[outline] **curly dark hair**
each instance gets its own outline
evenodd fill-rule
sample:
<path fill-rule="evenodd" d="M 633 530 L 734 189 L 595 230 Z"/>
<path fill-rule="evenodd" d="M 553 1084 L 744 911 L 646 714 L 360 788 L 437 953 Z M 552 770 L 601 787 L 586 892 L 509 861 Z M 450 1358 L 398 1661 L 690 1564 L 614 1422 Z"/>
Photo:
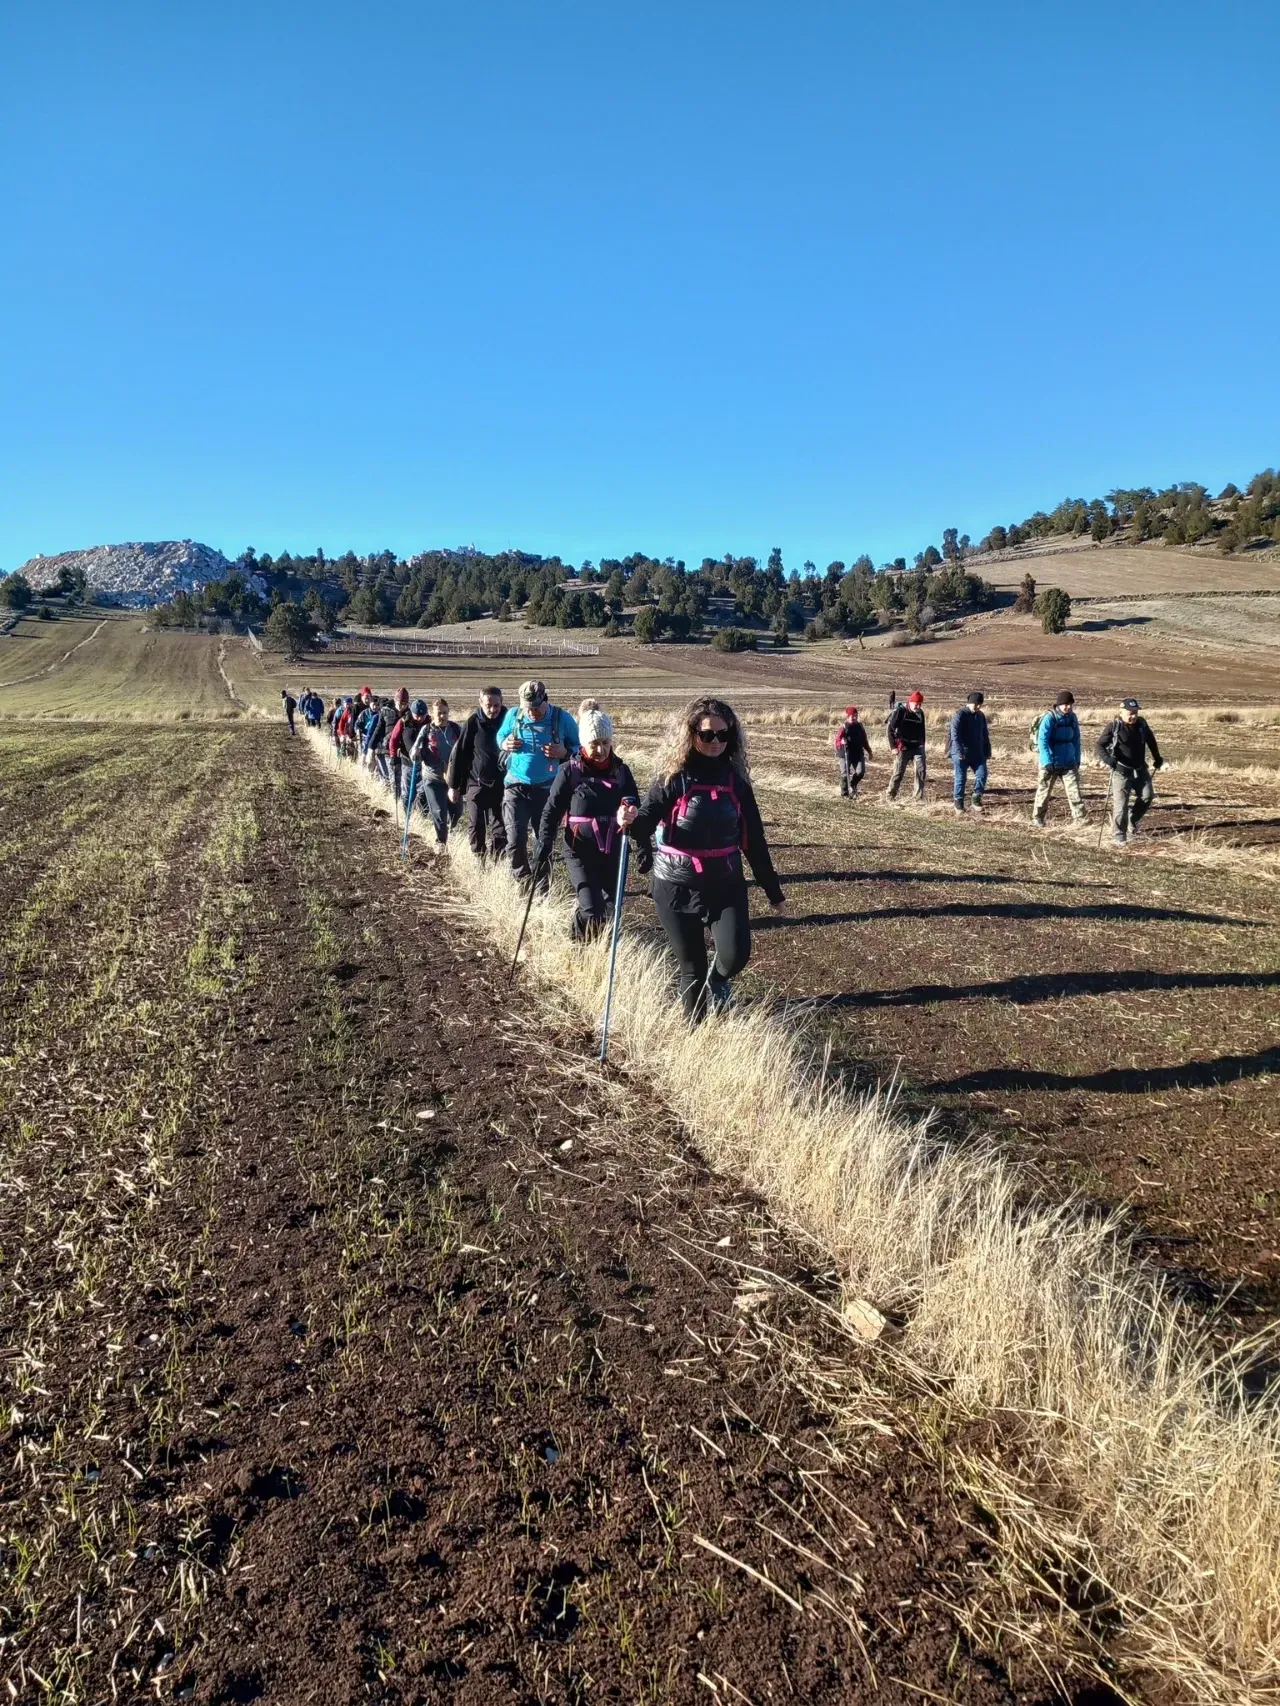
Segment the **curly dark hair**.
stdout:
<path fill-rule="evenodd" d="M 732 708 L 725 701 L 713 696 L 699 696 L 668 722 L 658 757 L 657 772 L 665 780 L 670 780 L 683 770 L 695 748 L 695 730 L 703 718 L 709 715 L 717 716 L 724 722 L 728 731 L 728 739 L 724 751 L 734 771 L 744 778 L 749 776 L 745 731 Z"/>

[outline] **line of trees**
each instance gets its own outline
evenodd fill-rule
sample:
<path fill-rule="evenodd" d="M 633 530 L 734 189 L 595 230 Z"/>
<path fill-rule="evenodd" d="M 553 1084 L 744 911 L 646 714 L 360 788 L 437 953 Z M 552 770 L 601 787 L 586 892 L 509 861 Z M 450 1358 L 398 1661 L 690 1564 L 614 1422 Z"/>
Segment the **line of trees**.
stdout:
<path fill-rule="evenodd" d="M 1280 543 L 1280 474 L 1269 468 L 1255 475 L 1243 492 L 1230 481 L 1215 498 L 1198 482 L 1181 482 L 1158 491 L 1152 487 L 1118 488 L 1091 500 L 1067 498 L 1050 511 L 1037 511 L 1020 522 L 994 527 L 978 544 L 979 553 L 1006 550 L 1053 536 L 1090 537 L 1100 545 L 1112 540 L 1133 545 L 1156 539 L 1172 545 L 1194 545 L 1206 539 L 1227 555 L 1246 547 Z"/>
<path fill-rule="evenodd" d="M 802 632 L 809 640 L 856 634 L 885 623 L 921 632 L 940 619 L 992 604 L 995 589 L 973 569 L 990 553 L 1062 535 L 1137 543 L 1153 538 L 1184 545 L 1212 537 L 1223 552 L 1280 539 L 1280 475 L 1268 468 L 1241 490 L 1231 483 L 1215 499 L 1199 484 L 1112 490 L 1105 498 L 1065 500 L 1054 508 L 992 529 L 976 545 L 956 528 L 944 529 L 939 543 L 877 566 L 868 555 L 788 569 L 778 546 L 765 559 L 728 553 L 690 568 L 682 560 L 639 553 L 578 564 L 529 552 L 432 549 L 401 559 L 393 551 L 262 555 L 247 547 L 226 579 L 178 596 L 153 614 L 158 625 L 195 626 L 208 617 L 262 623 L 280 603 L 299 604 L 317 632 L 331 631 L 339 619 L 358 626 L 429 627 L 468 622 L 489 615 L 547 627 L 620 632 L 627 611 L 642 642 L 691 639 L 732 626 L 747 634 L 769 629 L 779 644 Z"/>
<path fill-rule="evenodd" d="M 657 559 L 644 553 L 577 565 L 520 552 L 428 551 L 401 561 L 390 550 L 367 557 L 261 557 L 248 549 L 230 575 L 196 593 L 181 593 L 152 614 L 157 626 L 195 627 L 210 618 L 257 624 L 283 603 L 300 605 L 319 631 L 332 631 L 338 619 L 359 626 L 429 627 L 475 620 L 486 615 L 560 629 L 593 628 L 616 635 L 626 611 L 634 612 L 634 631 L 642 642 L 697 639 L 711 627 L 769 628 L 778 644 L 803 631 L 810 639 L 861 632 L 883 620 L 903 619 L 909 627 L 923 628 L 941 615 L 990 603 L 995 590 L 956 559 L 908 572 L 904 559 L 877 570 L 867 555 L 848 566 L 836 559 L 821 574 L 812 562 L 789 572 L 776 546 L 763 566 L 753 557 L 706 558 L 696 570 L 674 558 Z"/>

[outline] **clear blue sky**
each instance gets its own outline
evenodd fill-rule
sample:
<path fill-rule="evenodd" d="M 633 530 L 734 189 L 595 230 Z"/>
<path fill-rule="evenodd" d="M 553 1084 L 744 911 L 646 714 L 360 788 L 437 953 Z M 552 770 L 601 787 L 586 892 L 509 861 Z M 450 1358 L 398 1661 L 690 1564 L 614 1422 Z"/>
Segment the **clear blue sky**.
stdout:
<path fill-rule="evenodd" d="M 191 536 L 227 550 L 517 545 L 580 559 L 640 549 L 687 558 L 783 547 L 787 563 L 914 552 L 951 524 L 974 534 L 1066 496 L 1192 477 L 1216 486 L 1280 461 L 1280 8 L 1272 0 L 1061 3 L 651 0 L 642 5 L 515 0 L 217 0 L 13 0 L 0 13 L 0 564 L 100 541 Z"/>

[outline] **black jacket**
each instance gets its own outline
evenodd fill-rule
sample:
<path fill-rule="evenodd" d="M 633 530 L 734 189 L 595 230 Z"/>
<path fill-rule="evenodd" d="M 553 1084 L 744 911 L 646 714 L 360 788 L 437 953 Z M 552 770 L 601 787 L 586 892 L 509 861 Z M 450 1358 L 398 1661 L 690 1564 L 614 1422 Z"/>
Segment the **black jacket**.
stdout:
<path fill-rule="evenodd" d="M 869 739 L 864 725 L 858 720 L 848 720 L 842 724 L 837 745 L 837 751 L 847 758 L 850 764 L 856 764 L 860 753 L 871 759 L 872 755 Z"/>
<path fill-rule="evenodd" d="M 486 718 L 478 707 L 467 719 L 450 758 L 446 778 L 449 788 L 462 795 L 470 783 L 485 787 L 503 783 L 497 735 L 505 710 L 492 719 Z"/>
<path fill-rule="evenodd" d="M 1098 757 L 1113 770 L 1118 766 L 1133 771 L 1145 769 L 1145 752 L 1149 749 L 1157 767 L 1163 762 L 1153 735 L 1144 718 L 1138 717 L 1131 727 L 1121 718 L 1114 719 L 1104 730 L 1097 742 L 1096 749 Z"/>
<path fill-rule="evenodd" d="M 607 856 L 616 852 L 618 830 L 616 822 L 617 809 L 625 800 L 639 805 L 638 790 L 631 770 L 615 753 L 607 769 L 597 770 L 578 757 L 562 764 L 552 784 L 539 829 L 535 862 L 540 864 L 550 856 L 556 831 L 563 819 L 591 819 L 593 824 L 566 822 L 564 839 L 567 847 L 581 854 Z"/>
<path fill-rule="evenodd" d="M 741 842 L 756 879 L 772 904 L 785 898 L 772 863 L 758 806 L 750 782 L 734 772 L 727 758 L 706 759 L 695 753 L 688 758 L 683 771 L 670 779 L 656 778 L 631 832 L 643 849 L 661 828 L 654 865 L 654 879 L 697 886 L 741 878 L 741 855 L 702 859 L 703 871 L 699 873 L 693 859 L 719 844 L 729 845 L 724 833 L 705 840 L 692 838 L 692 851 L 681 851 L 686 838 L 668 822 L 675 804 L 693 787 L 734 793 L 738 805 L 736 832 L 730 824 L 734 844 Z"/>
<path fill-rule="evenodd" d="M 924 747 L 926 739 L 926 728 L 924 712 L 905 704 L 898 704 L 888 722 L 887 731 L 890 744 L 895 749 L 911 752 Z"/>

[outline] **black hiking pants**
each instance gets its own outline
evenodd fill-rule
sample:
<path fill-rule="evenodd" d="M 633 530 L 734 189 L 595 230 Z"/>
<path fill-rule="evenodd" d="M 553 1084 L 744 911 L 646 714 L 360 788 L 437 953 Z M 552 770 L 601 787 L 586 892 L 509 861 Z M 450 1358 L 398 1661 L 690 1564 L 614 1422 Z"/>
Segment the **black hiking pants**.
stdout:
<path fill-rule="evenodd" d="M 535 785 L 520 783 L 506 783 L 502 803 L 502 819 L 505 830 L 506 844 L 513 874 L 519 879 L 529 876 L 528 842 L 531 829 L 535 835 L 540 825 L 550 791 L 550 785 Z"/>
<path fill-rule="evenodd" d="M 654 903 L 669 944 L 677 961 L 680 992 L 686 1016 L 694 1023 L 706 1014 L 709 976 L 728 980 L 739 974 L 748 963 L 751 945 L 748 888 L 740 872 L 737 876 L 696 883 L 674 883 L 656 876 L 651 886 Z M 714 959 L 709 968 L 706 935 L 709 929 L 714 950 Z"/>
<path fill-rule="evenodd" d="M 565 866 L 576 893 L 577 904 L 571 932 L 575 940 L 590 940 L 611 924 L 616 898 L 619 857 L 617 852 L 606 854 L 591 845 L 572 847 L 565 845 Z"/>
<path fill-rule="evenodd" d="M 442 846 L 447 843 L 449 829 L 458 820 L 459 810 L 449 801 L 447 784 L 438 777 L 424 777 L 420 779 L 419 792 L 424 802 L 424 809 L 429 813 L 435 832 L 437 844 Z"/>
<path fill-rule="evenodd" d="M 507 843 L 503 819 L 504 787 L 501 779 L 487 784 L 472 780 L 464 792 L 469 845 L 478 858 L 500 858 L 505 851 Z"/>

